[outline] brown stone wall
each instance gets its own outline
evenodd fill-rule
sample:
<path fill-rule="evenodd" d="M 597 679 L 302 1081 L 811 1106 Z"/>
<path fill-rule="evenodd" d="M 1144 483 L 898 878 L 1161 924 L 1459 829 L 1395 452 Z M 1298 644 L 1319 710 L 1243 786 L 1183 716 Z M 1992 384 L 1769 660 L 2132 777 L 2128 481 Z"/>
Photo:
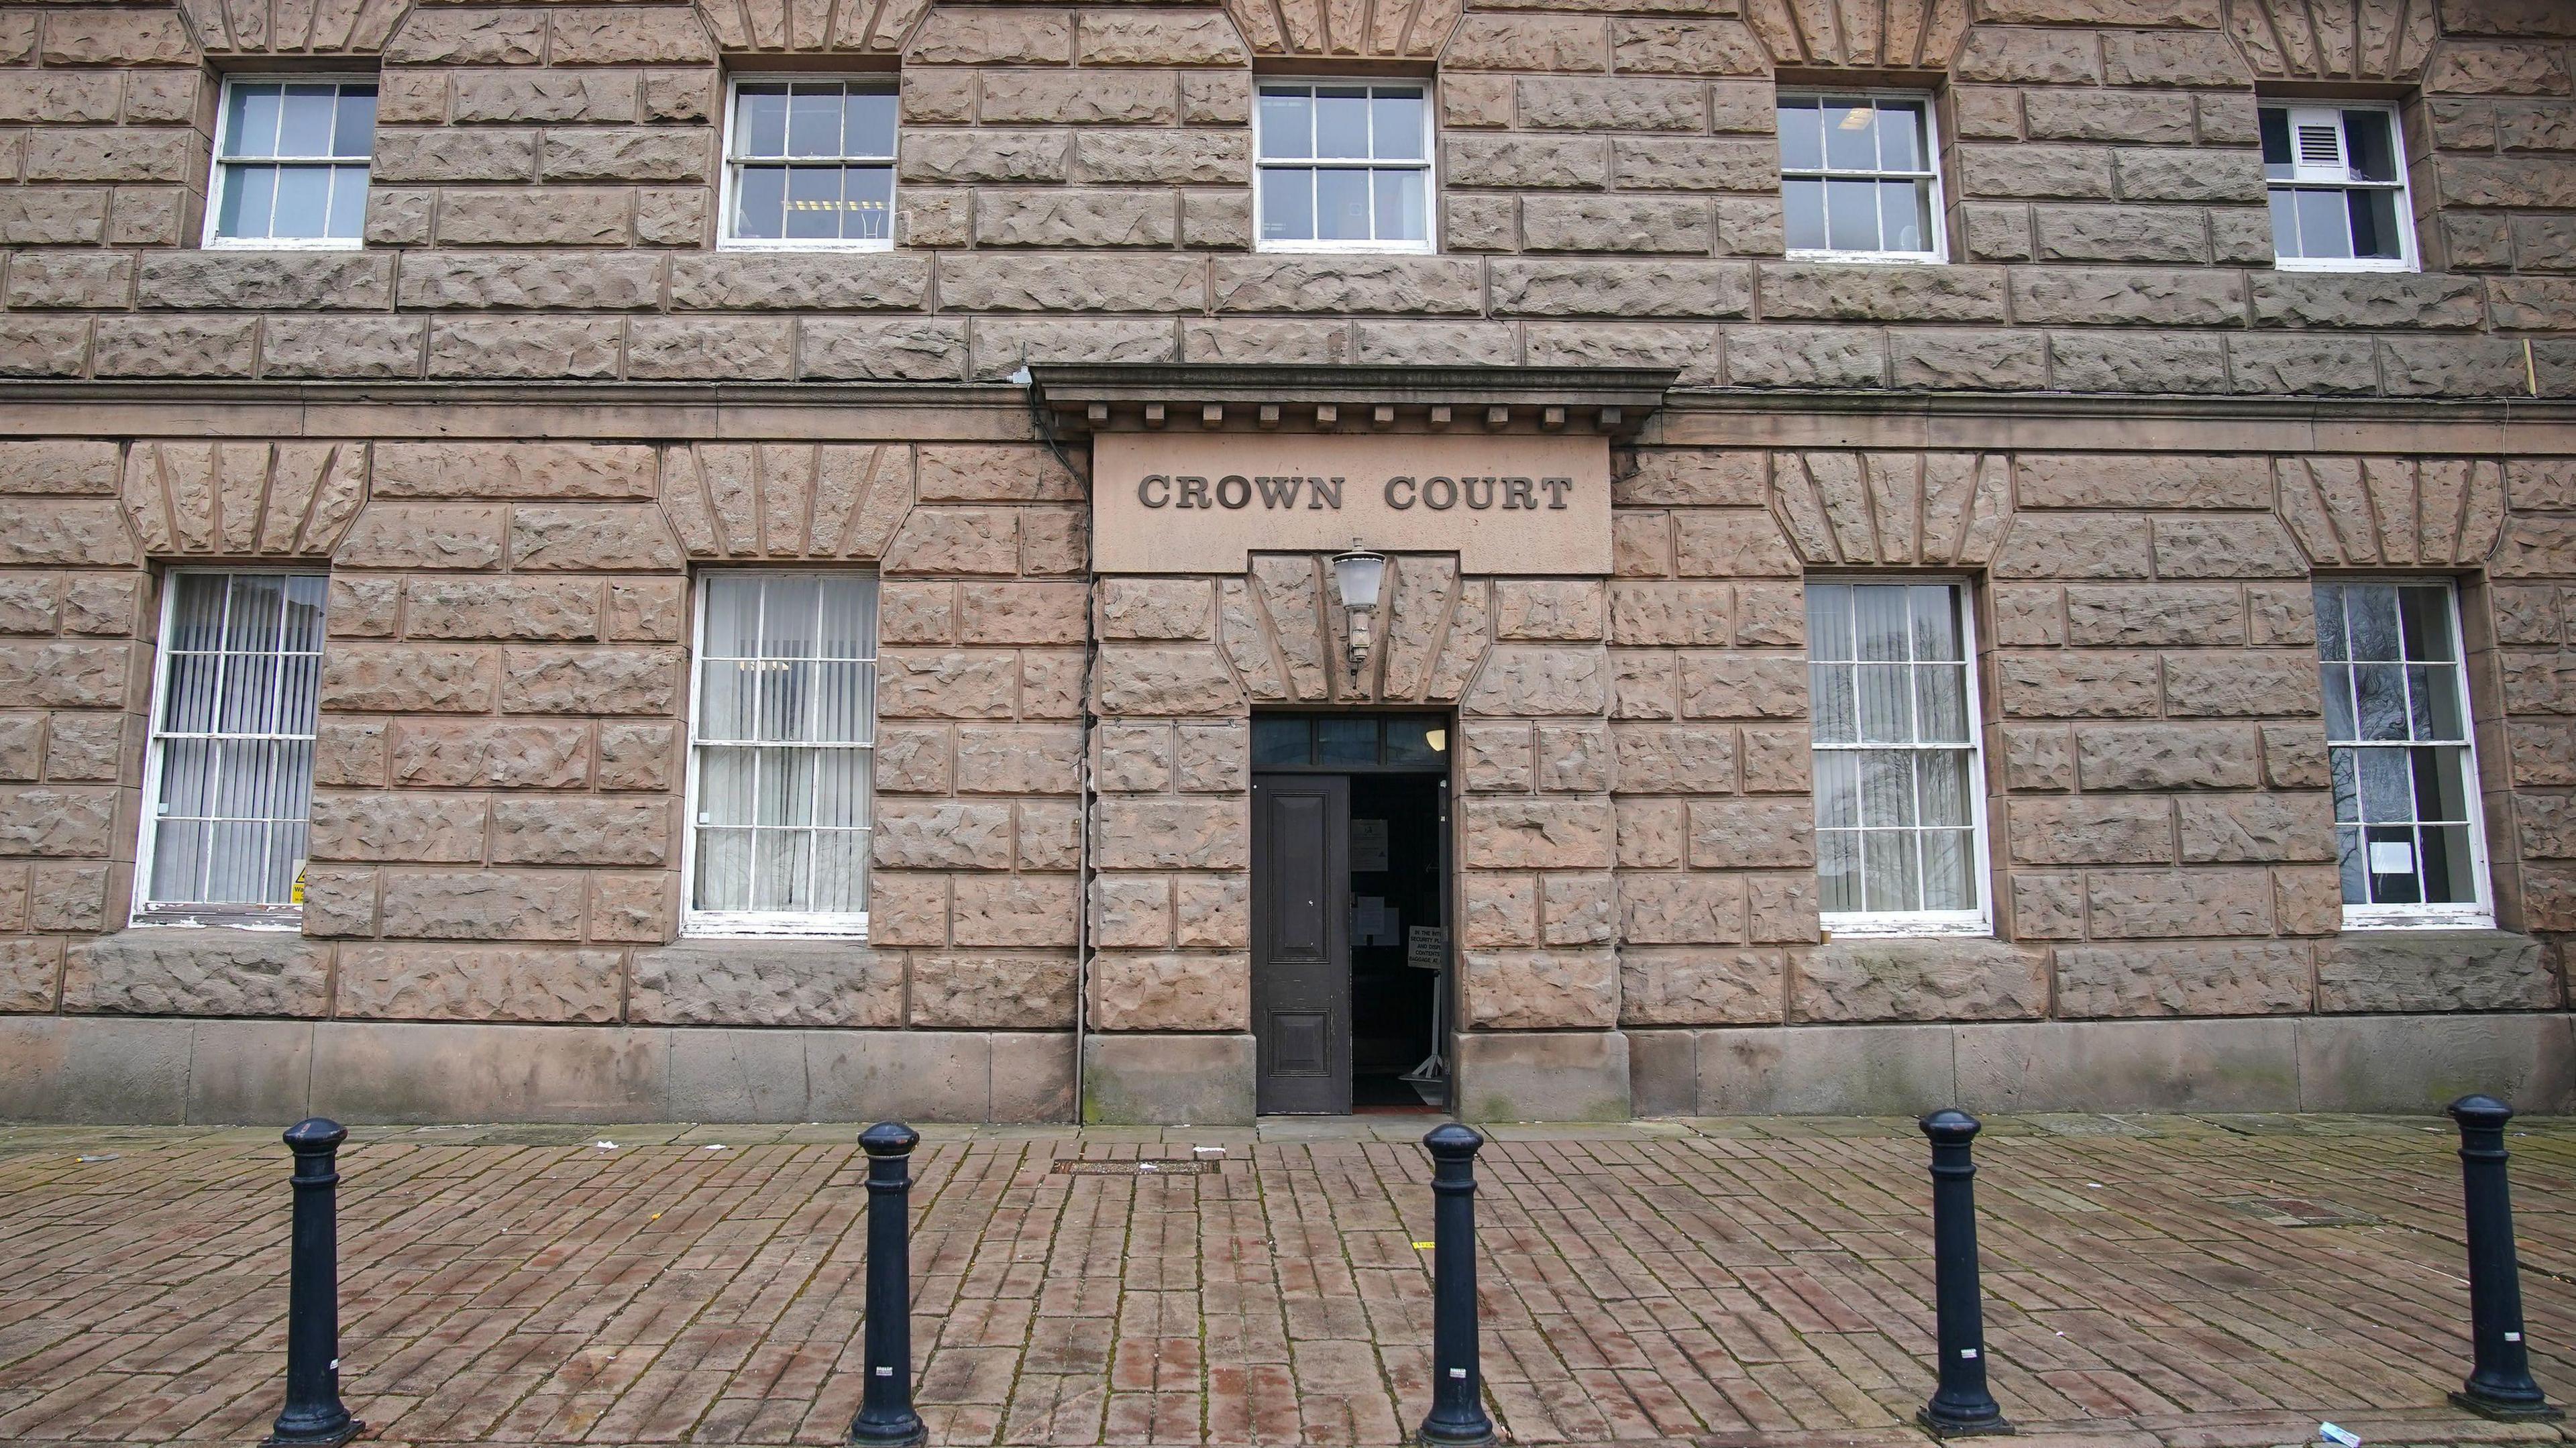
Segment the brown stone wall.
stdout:
<path fill-rule="evenodd" d="M 2544 5 L 2367 2 L 2361 40 L 2272 0 L 2136 5 L 1938 2 L 1888 13 L 1872 0 L 1710 0 L 1690 14 L 1613 14 L 1593 0 L 1456 11 L 1440 0 L 1349 13 L 1321 4 L 1093 8 L 746 0 L 604 6 L 370 4 L 325 12 L 193 3 L 0 9 L 0 374 L 50 378 L 951 379 L 1000 377 L 1024 359 L 1669 364 L 1693 387 L 2564 397 L 2576 388 L 2569 281 L 2576 253 L 2576 95 L 2565 28 Z M 1437 74 L 1442 256 L 1270 256 L 1252 252 L 1249 112 L 1254 71 L 1296 65 Z M 713 254 L 722 76 L 788 67 L 900 68 L 899 247 L 881 255 Z M 1828 80 L 1839 66 L 1940 91 L 1952 265 L 1820 268 L 1782 260 L 1771 102 L 1778 72 Z M 365 252 L 261 255 L 197 252 L 219 63 L 251 70 L 285 57 L 382 72 L 382 105 Z M 2426 272 L 2327 276 L 2272 273 L 2252 96 L 2272 81 L 2415 86 L 2406 116 Z"/>

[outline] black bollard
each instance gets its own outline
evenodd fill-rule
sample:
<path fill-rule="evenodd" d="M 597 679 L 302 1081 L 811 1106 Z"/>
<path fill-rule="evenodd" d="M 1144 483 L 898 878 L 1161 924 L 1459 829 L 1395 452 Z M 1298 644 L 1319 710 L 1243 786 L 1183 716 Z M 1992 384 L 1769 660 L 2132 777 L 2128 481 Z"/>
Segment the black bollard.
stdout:
<path fill-rule="evenodd" d="M 2565 1416 L 2549 1403 L 2529 1373 L 2503 1134 L 2513 1112 L 2504 1102 L 2475 1093 L 2452 1103 L 2448 1109 L 2460 1131 L 2474 1352 L 2474 1370 L 2450 1397 L 2452 1404 L 2491 1419 L 2510 1421 L 2555 1421 Z"/>
<path fill-rule="evenodd" d="M 294 1158 L 286 1401 L 266 1445 L 340 1445 L 363 1430 L 364 1424 L 353 1419 L 340 1398 L 338 1383 L 338 1303 L 336 1225 L 336 1152 L 347 1136 L 346 1128 L 318 1116 L 298 1123 L 282 1135 Z"/>
<path fill-rule="evenodd" d="M 1496 1431 L 1481 1402 L 1474 1210 L 1474 1158 L 1485 1139 L 1470 1127 L 1454 1122 L 1435 1127 L 1423 1140 L 1435 1164 L 1432 1187 L 1435 1197 L 1434 1252 L 1433 1406 L 1419 1429 L 1420 1442 L 1445 1448 L 1496 1443 Z"/>
<path fill-rule="evenodd" d="M 1924 1116 L 1918 1124 L 1932 1144 L 1935 1280 L 1939 1382 L 1935 1393 L 1918 1415 L 1918 1423 L 1938 1438 L 2013 1433 L 1988 1389 L 1985 1368 L 1971 1145 L 1981 1123 L 1963 1111 L 1946 1109 Z"/>
<path fill-rule="evenodd" d="M 849 1430 L 848 1442 L 873 1448 L 896 1448 L 923 1443 L 927 1430 L 912 1403 L 909 1319 L 909 1156 L 920 1140 L 918 1133 L 902 1123 L 881 1122 L 867 1129 L 858 1140 L 869 1158 L 865 1325 L 863 1337 L 864 1384 L 862 1402 Z"/>

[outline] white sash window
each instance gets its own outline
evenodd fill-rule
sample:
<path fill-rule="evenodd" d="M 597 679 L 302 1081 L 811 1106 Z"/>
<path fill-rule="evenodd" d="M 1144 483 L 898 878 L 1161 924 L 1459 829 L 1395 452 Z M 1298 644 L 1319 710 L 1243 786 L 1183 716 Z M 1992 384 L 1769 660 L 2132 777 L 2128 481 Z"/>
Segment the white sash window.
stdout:
<path fill-rule="evenodd" d="M 2473 735 L 2455 593 L 2446 581 L 2331 582 L 2315 587 L 2315 601 L 2346 926 L 2492 926 Z"/>

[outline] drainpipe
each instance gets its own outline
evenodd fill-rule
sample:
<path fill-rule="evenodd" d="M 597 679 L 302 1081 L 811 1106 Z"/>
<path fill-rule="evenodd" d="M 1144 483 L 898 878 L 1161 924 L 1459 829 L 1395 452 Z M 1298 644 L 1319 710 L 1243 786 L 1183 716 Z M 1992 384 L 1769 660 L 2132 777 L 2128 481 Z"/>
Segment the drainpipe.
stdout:
<path fill-rule="evenodd" d="M 1087 1014 L 1089 971 L 1089 905 L 1093 871 L 1093 830 L 1097 798 L 1089 756 L 1098 721 L 1090 708 L 1090 688 L 1099 648 L 1094 620 L 1098 579 L 1090 534 L 1086 525 L 1084 570 L 1086 625 L 1083 664 L 1080 673 L 1080 746 L 1077 763 L 1077 806 L 1076 995 L 1073 1028 L 1073 1082 L 1075 1125 L 1083 1124 L 1085 1117 Z M 1031 420 L 1040 440 L 1069 475 L 1085 481 L 1087 497 L 1088 472 L 1076 468 L 1054 431 L 1052 415 L 1041 400 L 1040 391 L 1023 355 L 1020 367 L 1008 379 L 1023 386 Z"/>

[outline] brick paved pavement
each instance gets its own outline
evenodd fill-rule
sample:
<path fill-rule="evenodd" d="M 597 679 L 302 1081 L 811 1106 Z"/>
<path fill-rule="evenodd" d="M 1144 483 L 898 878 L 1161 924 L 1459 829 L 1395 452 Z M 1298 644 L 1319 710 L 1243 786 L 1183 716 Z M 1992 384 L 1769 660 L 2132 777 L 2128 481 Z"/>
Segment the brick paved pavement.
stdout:
<path fill-rule="evenodd" d="M 342 1160 L 345 1393 L 384 1440 L 426 1444 L 836 1442 L 856 1403 L 863 1163 L 848 1126 L 362 1129 Z M 1215 1131 L 934 1130 L 917 1163 L 915 1337 L 922 1408 L 938 1443 L 1395 1443 L 1427 1407 L 1429 1192 L 1414 1120 Z M 1993 1122 L 1979 1149 L 1993 1385 L 2009 1414 L 2060 1448 L 2232 1448 L 2302 1439 L 2327 1415 L 2380 1443 L 2562 1439 L 2558 1429 L 2490 1426 L 2440 1407 L 2467 1355 L 2454 1137 L 2436 1121 L 2313 1117 L 2029 1117 Z M 1907 1121 L 1801 1119 L 1499 1130 L 1484 1159 L 1485 1357 L 1492 1411 L 1519 1442 L 1684 1441 L 1877 1448 L 1924 1441 L 1903 1424 L 1931 1387 L 1924 1144 Z M 0 1128 L 0 1443 L 255 1441 L 278 1405 L 287 1163 L 271 1131 Z M 2555 1395 L 2576 1392 L 2576 1121 L 2518 1123 L 2516 1180 L 2535 1371 Z M 1183 1155 L 1194 1142 L 1230 1148 L 1214 1175 L 1062 1175 L 1055 1159 Z M 2290 1227 L 2230 1198 L 2288 1196 L 2371 1221 Z"/>

